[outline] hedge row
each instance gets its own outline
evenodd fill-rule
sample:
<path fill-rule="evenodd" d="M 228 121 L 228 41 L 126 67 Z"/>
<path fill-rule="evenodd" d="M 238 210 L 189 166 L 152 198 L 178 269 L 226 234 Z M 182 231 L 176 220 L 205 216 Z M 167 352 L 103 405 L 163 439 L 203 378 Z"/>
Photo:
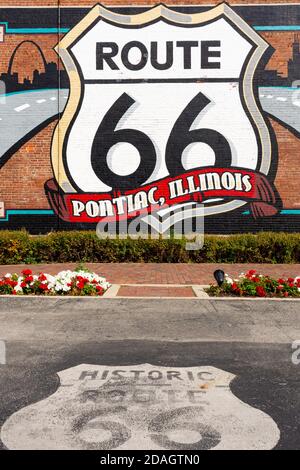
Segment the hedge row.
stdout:
<path fill-rule="evenodd" d="M 209 235 L 205 237 L 204 247 L 196 251 L 186 251 L 186 240 L 167 239 L 153 240 L 135 239 L 106 239 L 102 240 L 97 237 L 95 232 L 56 232 L 41 236 L 31 236 L 24 231 L 1 231 L 0 236 L 0 264 L 6 264 L 66 262 L 131 262 L 198 263 L 295 263 L 300 262 L 300 234 L 273 233 L 247 234 L 227 236 L 219 236 Z"/>

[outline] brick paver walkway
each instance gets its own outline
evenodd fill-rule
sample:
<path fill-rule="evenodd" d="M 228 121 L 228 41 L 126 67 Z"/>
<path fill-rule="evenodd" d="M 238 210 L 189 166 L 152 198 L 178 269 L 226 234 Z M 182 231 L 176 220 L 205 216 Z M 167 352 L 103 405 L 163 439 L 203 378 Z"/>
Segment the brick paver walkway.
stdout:
<path fill-rule="evenodd" d="M 114 284 L 171 284 L 192 285 L 207 284 L 214 282 L 213 273 L 217 268 L 223 269 L 225 272 L 234 277 L 241 273 L 251 269 L 257 269 L 260 273 L 271 275 L 275 277 L 300 276 L 300 264 L 281 265 L 277 264 L 272 265 L 267 264 L 174 264 L 120 263 L 109 264 L 103 263 L 85 263 L 88 268 L 106 277 L 108 281 Z M 77 267 L 76 263 L 67 263 L 69 264 L 28 265 L 0 266 L 0 275 L 16 272 L 19 273 L 26 267 L 32 269 L 35 274 L 43 271 L 51 274 L 55 274 L 64 269 L 73 269 Z"/>
<path fill-rule="evenodd" d="M 193 292 L 192 288 L 187 286 L 179 287 L 157 286 L 152 287 L 148 286 L 127 286 L 121 285 L 116 297 L 124 296 L 125 297 L 195 297 L 195 293 Z"/>

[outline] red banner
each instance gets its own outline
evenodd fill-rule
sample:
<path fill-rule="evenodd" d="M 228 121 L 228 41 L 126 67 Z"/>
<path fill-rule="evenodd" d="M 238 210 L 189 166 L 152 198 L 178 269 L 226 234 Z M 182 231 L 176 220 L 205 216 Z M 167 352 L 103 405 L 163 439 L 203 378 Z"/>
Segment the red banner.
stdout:
<path fill-rule="evenodd" d="M 54 179 L 47 181 L 45 187 L 48 198 L 52 208 L 61 218 L 69 222 L 94 223 L 105 220 L 110 221 L 116 221 L 131 218 L 177 204 L 194 201 L 200 203 L 207 199 L 218 198 L 229 200 L 237 199 L 249 202 L 251 211 L 254 217 L 269 216 L 277 213 L 276 204 L 276 192 L 273 186 L 263 174 L 253 171 L 237 168 L 222 168 L 208 167 L 195 169 L 174 177 L 167 177 L 135 189 L 122 192 L 118 191 L 107 193 L 62 193 Z"/>

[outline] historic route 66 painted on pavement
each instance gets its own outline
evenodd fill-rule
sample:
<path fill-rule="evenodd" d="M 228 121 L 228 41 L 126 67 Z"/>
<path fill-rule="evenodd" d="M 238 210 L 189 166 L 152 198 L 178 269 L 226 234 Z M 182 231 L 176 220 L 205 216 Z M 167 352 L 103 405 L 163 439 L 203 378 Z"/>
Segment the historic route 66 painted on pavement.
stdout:
<path fill-rule="evenodd" d="M 184 450 L 235 449 L 273 449 L 280 439 L 280 432 L 274 420 L 265 413 L 244 403 L 233 394 L 229 387 L 234 375 L 218 368 L 209 366 L 178 368 L 159 367 L 148 364 L 115 367 L 87 364 L 82 364 L 59 372 L 60 384 L 56 392 L 43 400 L 23 408 L 10 416 L 2 427 L 1 438 L 7 449 L 89 449 L 106 450 L 161 449 Z"/>

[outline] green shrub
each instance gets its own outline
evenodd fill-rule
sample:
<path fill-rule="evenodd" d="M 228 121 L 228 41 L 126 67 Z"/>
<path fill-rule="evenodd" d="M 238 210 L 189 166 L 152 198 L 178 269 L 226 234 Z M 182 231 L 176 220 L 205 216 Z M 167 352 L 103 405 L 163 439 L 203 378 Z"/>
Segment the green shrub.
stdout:
<path fill-rule="evenodd" d="M 207 235 L 202 249 L 194 251 L 185 250 L 186 240 L 170 239 L 154 239 L 150 240 L 138 239 L 99 239 L 94 231 L 53 232 L 47 235 L 31 236 L 24 231 L 0 231 L 0 264 L 42 263 L 87 262 L 136 262 L 169 263 L 288 263 L 300 263 L 300 234 L 274 233 L 245 234 L 228 236 Z"/>

